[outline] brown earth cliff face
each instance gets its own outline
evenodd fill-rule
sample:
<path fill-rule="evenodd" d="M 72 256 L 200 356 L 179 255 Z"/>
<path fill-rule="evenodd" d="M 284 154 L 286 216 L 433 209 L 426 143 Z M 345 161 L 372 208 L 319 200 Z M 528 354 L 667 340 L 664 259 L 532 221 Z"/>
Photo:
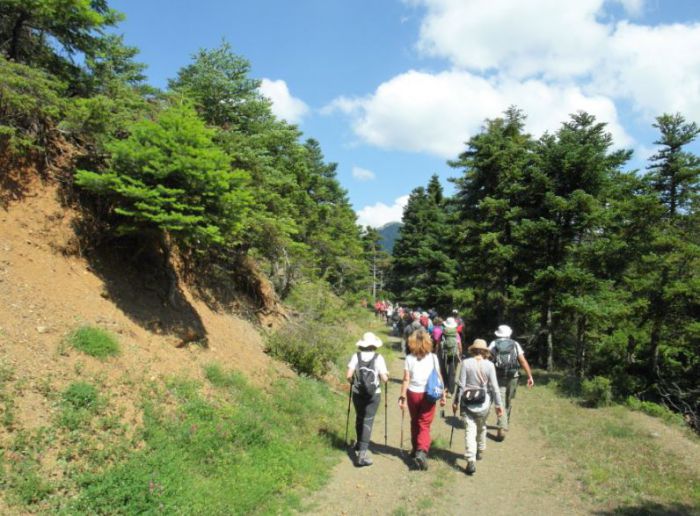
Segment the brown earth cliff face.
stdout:
<path fill-rule="evenodd" d="M 123 388 L 126 378 L 130 384 L 177 374 L 201 379 L 203 365 L 216 362 L 226 369 L 236 369 L 247 375 L 254 384 L 263 385 L 271 370 L 291 375 L 291 371 L 265 354 L 259 325 L 221 310 L 215 310 L 195 295 L 187 285 L 178 284 L 179 298 L 176 310 L 163 300 L 159 287 L 133 267 L 121 262 L 107 251 L 101 260 L 88 260 L 77 253 L 66 255 L 66 249 L 77 250 L 73 225 L 78 214 L 60 203 L 58 186 L 37 180 L 29 187 L 25 187 L 20 199 L 13 199 L 0 208 L 0 364 L 13 371 L 13 380 L 21 382 L 22 394 L 15 418 L 17 427 L 29 429 L 48 424 L 53 411 L 41 391 L 60 390 L 76 378 L 76 370 L 87 376 L 99 376 L 111 392 L 119 393 L 116 403 L 124 406 L 128 422 L 136 424 L 137 389 Z M 81 325 L 99 326 L 115 334 L 120 341 L 121 354 L 104 362 L 71 350 L 65 343 L 66 336 Z M 7 441 L 7 430 L 0 428 L 0 446 Z M 261 322 L 265 327 L 273 323 L 267 320 Z"/>

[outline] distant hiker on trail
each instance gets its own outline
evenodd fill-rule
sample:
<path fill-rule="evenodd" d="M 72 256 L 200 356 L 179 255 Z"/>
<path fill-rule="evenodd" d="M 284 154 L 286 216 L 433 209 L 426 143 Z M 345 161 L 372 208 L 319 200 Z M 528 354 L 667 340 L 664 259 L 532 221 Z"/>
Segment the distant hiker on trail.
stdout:
<path fill-rule="evenodd" d="M 430 334 L 431 334 L 433 328 L 433 324 L 427 312 L 421 312 L 419 320 L 422 327 Z"/>
<path fill-rule="evenodd" d="M 408 340 L 408 347 L 410 354 L 406 357 L 403 381 L 399 401 L 399 406 L 403 412 L 408 406 L 411 420 L 411 439 L 412 447 L 411 456 L 415 459 L 416 467 L 423 470 L 428 468 L 427 460 L 431 442 L 430 428 L 436 411 L 435 401 L 428 398 L 426 394 L 426 388 L 431 374 L 435 369 L 441 381 L 442 379 L 436 354 L 429 352 L 432 348 L 432 340 L 429 334 L 422 329 L 411 334 Z M 446 394 L 444 390 L 439 405 L 444 406 L 446 402 Z"/>
<path fill-rule="evenodd" d="M 494 364 L 487 359 L 492 355 L 484 340 L 477 338 L 467 350 L 472 357 L 462 360 L 458 385 L 452 407 L 454 415 L 458 408 L 466 423 L 465 442 L 465 454 L 467 462 L 466 473 L 470 475 L 474 474 L 476 470 L 475 461 L 483 458 L 486 446 L 486 421 L 492 399 L 496 406 L 496 413 L 500 417 L 504 412 Z"/>
<path fill-rule="evenodd" d="M 433 352 L 437 353 L 439 346 L 443 333 L 443 325 L 444 321 L 440 317 L 436 317 L 433 322 L 434 322 L 433 330 L 431 334 L 433 342 Z"/>
<path fill-rule="evenodd" d="M 457 330 L 457 323 L 454 318 L 448 317 L 444 324 L 443 332 L 438 346 L 437 353 L 440 360 L 442 374 L 445 379 L 447 392 L 450 393 L 454 391 L 455 376 L 456 370 L 462 355 L 462 347 L 461 338 Z"/>
<path fill-rule="evenodd" d="M 408 340 L 412 333 L 423 328 L 420 322 L 420 312 L 412 312 L 411 317 L 411 322 L 404 327 L 402 345 L 404 354 L 409 355 L 408 344 Z"/>
<path fill-rule="evenodd" d="M 519 367 L 522 366 L 528 377 L 527 384 L 528 388 L 532 388 L 534 384 L 530 366 L 525 357 L 521 345 L 516 341 L 510 338 L 513 330 L 507 325 L 500 325 L 495 333 L 497 339 L 491 342 L 488 346 L 495 364 L 501 395 L 505 404 L 505 413 L 498 420 L 498 439 L 502 441 L 509 428 L 509 421 L 511 416 L 512 402 L 515 397 L 518 384 L 519 372 Z"/>
<path fill-rule="evenodd" d="M 356 415 L 355 427 L 357 438 L 354 449 L 356 456 L 355 465 L 359 467 L 373 465 L 368 450 L 375 415 L 380 404 L 381 396 L 381 388 L 380 379 L 386 384 L 388 380 L 388 371 L 384 358 L 375 351 L 382 346 L 382 342 L 373 332 L 366 332 L 361 340 L 355 343 L 359 351 L 352 356 L 349 362 L 346 377 L 352 384 L 352 399 Z"/>

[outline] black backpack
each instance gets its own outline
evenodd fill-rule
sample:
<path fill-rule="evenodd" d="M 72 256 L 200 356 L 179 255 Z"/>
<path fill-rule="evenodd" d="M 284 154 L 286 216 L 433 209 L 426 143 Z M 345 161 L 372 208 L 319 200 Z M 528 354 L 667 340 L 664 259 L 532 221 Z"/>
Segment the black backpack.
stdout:
<path fill-rule="evenodd" d="M 358 363 L 355 371 L 354 390 L 359 394 L 368 397 L 370 397 L 374 395 L 379 384 L 379 379 L 376 371 L 374 367 L 375 362 L 378 355 L 375 353 L 371 360 L 367 362 L 362 361 L 360 351 L 357 354 Z"/>
<path fill-rule="evenodd" d="M 519 370 L 518 353 L 516 342 L 511 339 L 498 339 L 492 352 L 495 358 L 495 365 L 498 376 L 502 378 L 513 378 Z"/>

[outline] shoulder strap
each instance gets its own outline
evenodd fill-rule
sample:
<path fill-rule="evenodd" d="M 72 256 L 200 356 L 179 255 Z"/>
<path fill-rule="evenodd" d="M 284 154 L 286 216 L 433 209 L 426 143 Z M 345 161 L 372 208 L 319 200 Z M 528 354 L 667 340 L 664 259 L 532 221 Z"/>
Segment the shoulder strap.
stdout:
<path fill-rule="evenodd" d="M 481 365 L 482 360 L 477 360 L 477 376 L 482 383 L 482 386 L 485 386 L 487 383 L 487 381 L 482 370 Z"/>

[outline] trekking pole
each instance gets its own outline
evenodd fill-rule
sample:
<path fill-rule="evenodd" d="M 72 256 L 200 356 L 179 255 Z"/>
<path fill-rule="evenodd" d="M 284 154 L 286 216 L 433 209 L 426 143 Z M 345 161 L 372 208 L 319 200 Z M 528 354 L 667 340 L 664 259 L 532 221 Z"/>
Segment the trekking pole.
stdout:
<path fill-rule="evenodd" d="M 352 393 L 352 386 L 353 388 L 354 379 L 353 379 L 350 384 L 349 394 L 348 399 L 347 416 L 346 421 L 345 444 L 346 448 L 348 445 L 348 437 L 349 423 L 350 409 Z"/>
<path fill-rule="evenodd" d="M 401 454 L 403 454 L 404 431 L 404 429 L 405 410 L 402 410 L 401 424 L 400 447 Z"/>
<path fill-rule="evenodd" d="M 385 420 L 384 424 L 385 428 L 385 446 L 387 446 L 387 421 L 388 421 L 387 417 L 388 409 L 388 382 L 385 382 Z"/>
<path fill-rule="evenodd" d="M 453 438 L 455 425 L 453 420 L 452 425 L 450 437 L 450 441 L 449 444 L 450 450 L 452 447 Z"/>

